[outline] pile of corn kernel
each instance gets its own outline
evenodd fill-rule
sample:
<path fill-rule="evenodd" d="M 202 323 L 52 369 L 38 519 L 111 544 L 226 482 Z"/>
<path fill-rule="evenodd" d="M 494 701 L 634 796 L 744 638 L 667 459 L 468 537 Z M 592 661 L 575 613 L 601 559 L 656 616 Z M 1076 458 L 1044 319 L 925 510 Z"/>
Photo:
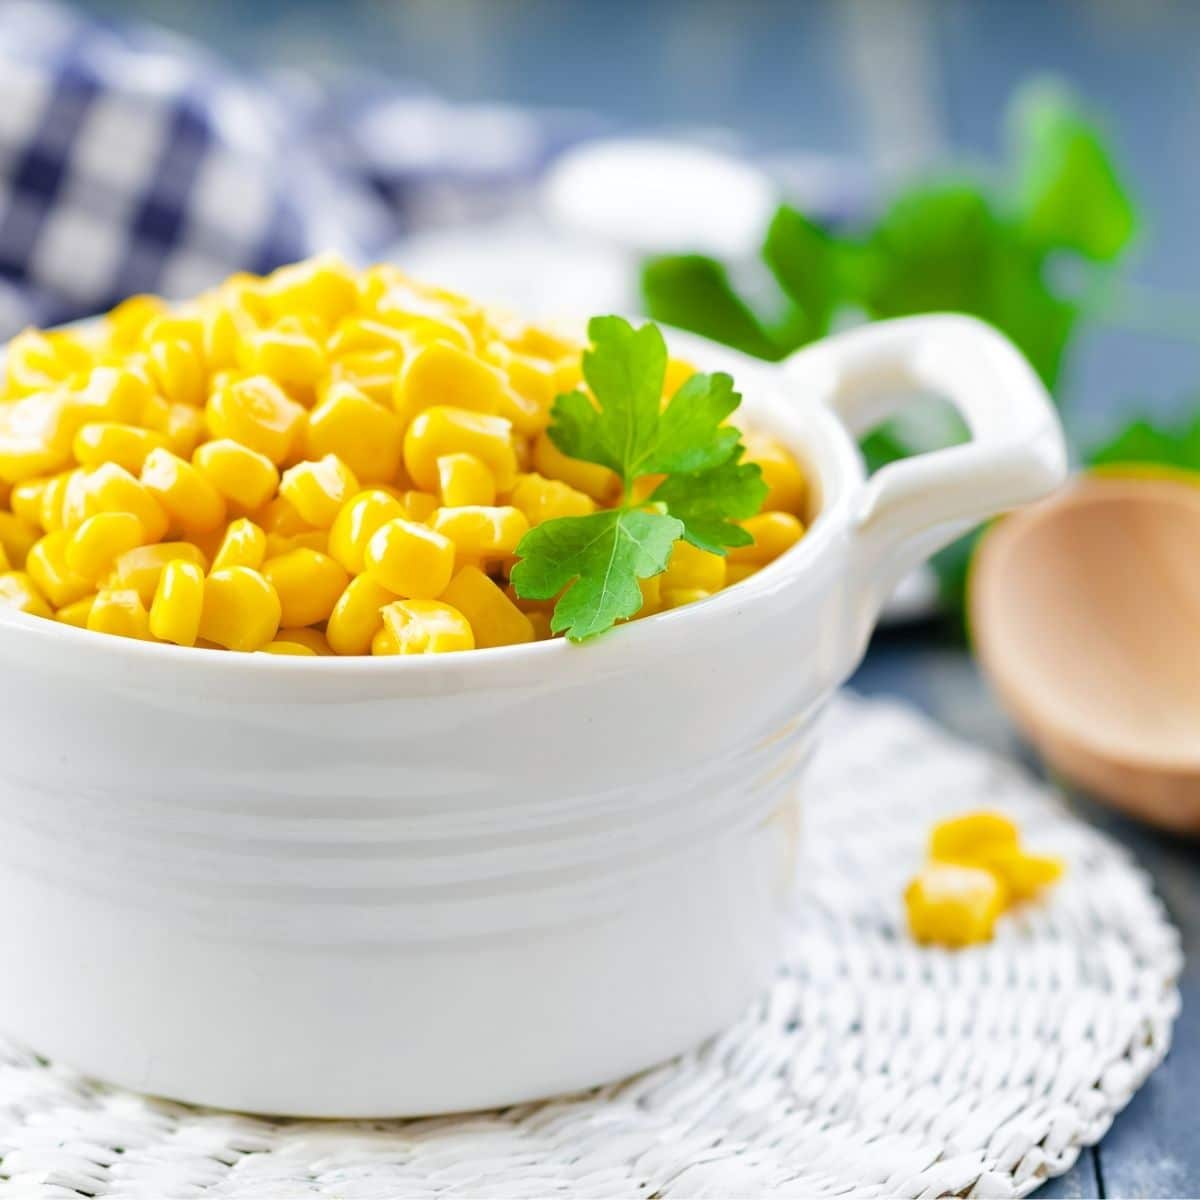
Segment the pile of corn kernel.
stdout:
<path fill-rule="evenodd" d="M 906 890 L 905 899 L 910 929 L 917 941 L 956 947 L 988 941 L 993 935 L 996 919 L 1011 906 L 1030 899 L 1060 879 L 1064 864 L 1056 858 L 1029 853 L 1021 847 L 1018 827 L 1005 816 L 990 812 L 975 812 L 939 823 L 931 833 L 927 863 Z"/>
<path fill-rule="evenodd" d="M 18 334 L 7 349 L 0 403 L 0 604 L 102 633 L 214 649 L 297 655 L 397 655 L 485 648 L 549 638 L 552 603 L 524 603 L 507 584 L 516 546 L 528 528 L 555 517 L 587 513 L 616 500 L 617 480 L 608 469 L 565 457 L 545 435 L 554 396 L 581 384 L 581 345 L 559 334 L 526 325 L 441 290 L 416 284 L 388 265 L 356 271 L 334 257 L 321 257 L 260 277 L 237 275 L 190 303 L 171 306 L 152 296 L 131 297 L 90 328 Z M 777 443 L 750 435 L 749 458 L 760 463 L 771 491 L 763 512 L 745 523 L 755 543 L 724 558 L 678 543 L 666 572 L 645 582 L 642 616 L 700 599 L 749 575 L 802 537 L 806 482 L 796 463 Z M 672 361 L 664 392 L 672 393 L 692 369 Z"/>

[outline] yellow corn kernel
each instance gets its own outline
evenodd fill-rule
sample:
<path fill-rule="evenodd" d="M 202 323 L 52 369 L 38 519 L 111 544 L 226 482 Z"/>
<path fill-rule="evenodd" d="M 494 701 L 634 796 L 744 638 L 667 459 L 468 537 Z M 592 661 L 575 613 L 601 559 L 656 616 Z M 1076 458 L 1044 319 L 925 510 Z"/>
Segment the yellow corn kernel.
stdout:
<path fill-rule="evenodd" d="M 0 403 L 0 480 L 14 484 L 59 470 L 70 462 L 74 422 L 63 393 L 39 392 L 26 395 L 19 399 Z"/>
<path fill-rule="evenodd" d="M 376 655 L 402 655 L 444 653 L 474 649 L 474 638 L 471 627 L 465 616 L 449 605 L 429 600 L 411 599 L 389 603 L 382 611 L 383 627 L 372 640 L 372 653 Z"/>
<path fill-rule="evenodd" d="M 328 529 L 333 525 L 341 508 L 358 490 L 358 482 L 350 468 L 334 454 L 327 454 L 319 460 L 303 462 L 283 472 L 279 490 L 280 496 L 288 501 L 304 521 L 315 528 Z"/>
<path fill-rule="evenodd" d="M 316 551 L 327 555 L 329 546 L 329 533 L 323 530 L 307 530 L 300 533 L 288 535 L 273 533 L 266 534 L 266 558 L 278 557 L 293 550 L 302 548 Z"/>
<path fill-rule="evenodd" d="M 326 621 L 349 582 L 348 573 L 329 556 L 310 549 L 298 548 L 280 556 L 268 559 L 262 567 L 262 574 L 274 588 L 281 606 L 281 621 L 283 625 L 301 627 Z"/>
<path fill-rule="evenodd" d="M 285 642 L 299 645 L 309 650 L 316 656 L 329 656 L 333 653 L 325 636 L 317 629 L 302 627 L 284 627 L 279 630 L 276 636 L 274 644 Z"/>
<path fill-rule="evenodd" d="M 290 315 L 305 314 L 316 316 L 328 327 L 332 327 L 356 306 L 358 295 L 358 283 L 353 269 L 335 255 L 327 254 L 276 270 L 262 284 L 261 293 L 272 314 L 277 318 Z"/>
<path fill-rule="evenodd" d="M 54 612 L 39 591 L 34 581 L 27 573 L 19 571 L 10 571 L 0 575 L 0 607 L 11 609 L 46 618 L 53 618 Z"/>
<path fill-rule="evenodd" d="M 414 483 L 423 490 L 432 491 L 438 487 L 437 459 L 447 454 L 461 452 L 473 454 L 487 464 L 499 492 L 507 492 L 515 482 L 517 467 L 510 422 L 503 418 L 453 407 L 437 405 L 426 409 L 417 415 L 406 432 L 404 443 L 404 463 Z"/>
<path fill-rule="evenodd" d="M 762 434 L 748 433 L 743 436 L 747 448 L 746 461 L 759 464 L 768 492 L 763 505 L 764 510 L 777 510 L 799 515 L 804 515 L 807 492 L 807 484 L 802 470 L 792 455 L 774 439 Z"/>
<path fill-rule="evenodd" d="M 368 541 L 364 556 L 364 569 L 377 582 L 399 596 L 422 599 L 432 599 L 442 592 L 450 580 L 455 562 L 455 544 L 449 538 L 422 525 L 398 518 L 382 524 Z"/>
<path fill-rule="evenodd" d="M 467 505 L 494 505 L 496 497 L 495 482 L 485 463 L 475 455 L 464 453 L 442 455 L 436 460 L 442 504 L 448 507 Z"/>
<path fill-rule="evenodd" d="M 147 327 L 152 320 L 166 311 L 167 307 L 162 299 L 154 295 L 136 294 L 122 301 L 107 314 L 105 321 L 110 343 L 117 349 L 131 349 L 139 343 Z"/>
<path fill-rule="evenodd" d="M 505 388 L 503 377 L 498 370 L 462 349 L 442 342 L 434 342 L 419 349 L 405 364 L 396 384 L 395 408 L 406 425 L 421 412 L 435 406 L 449 406 L 459 409 L 491 414 L 498 412 Z"/>
<path fill-rule="evenodd" d="M 988 870 L 1000 880 L 1004 887 L 1009 900 L 1014 903 L 1030 899 L 1059 879 L 1065 870 L 1062 860 L 1049 856 L 1031 854 L 1020 849 L 999 846 L 984 850 L 973 862 L 960 864 L 978 866 Z"/>
<path fill-rule="evenodd" d="M 534 442 L 533 463 L 538 473 L 550 479 L 559 480 L 586 494 L 600 504 L 613 499 L 621 488 L 616 474 L 607 467 L 568 457 L 554 445 L 547 434 L 543 431 Z"/>
<path fill-rule="evenodd" d="M 240 518 L 230 523 L 212 560 L 213 569 L 217 570 L 235 566 L 244 566 L 257 570 L 264 562 L 267 546 L 267 537 L 263 530 L 247 518 Z"/>
<path fill-rule="evenodd" d="M 135 475 L 139 473 L 148 454 L 155 448 L 166 448 L 166 439 L 156 432 L 131 425 L 112 422 L 92 422 L 83 425 L 74 436 L 73 453 L 76 460 L 82 466 L 94 466 L 104 462 L 113 462 Z"/>
<path fill-rule="evenodd" d="M 87 421 L 106 421 L 124 424 L 137 423 L 154 395 L 151 384 L 141 370 L 128 366 L 101 365 L 92 370 L 82 390 L 72 395 L 71 403 Z"/>
<path fill-rule="evenodd" d="M 522 511 L 512 506 L 463 506 L 456 508 L 439 508 L 430 519 L 430 528 L 452 540 L 459 558 L 473 560 L 512 555 L 521 539 L 529 530 L 529 522 Z"/>
<path fill-rule="evenodd" d="M 231 439 L 223 438 L 200 445 L 193 454 L 193 464 L 215 489 L 228 500 L 246 510 L 255 510 L 268 502 L 276 492 L 280 477 L 277 467 L 268 457 Z"/>
<path fill-rule="evenodd" d="M 663 396 L 667 398 L 674 396 L 675 392 L 696 372 L 695 366 L 685 361 L 671 358 L 668 362 L 664 377 Z"/>
<path fill-rule="evenodd" d="M 7 390 L 10 396 L 22 396 L 36 391 L 55 387 L 89 365 L 88 355 L 79 353 L 74 343 L 28 327 L 14 337 L 7 346 L 4 365 Z"/>
<path fill-rule="evenodd" d="M 404 358 L 409 353 L 411 340 L 403 330 L 380 321 L 357 316 L 350 316 L 340 321 L 326 343 L 326 351 L 333 359 L 340 359 L 353 354 L 367 353 L 376 354 L 392 353 Z"/>
<path fill-rule="evenodd" d="M 44 478 L 35 478 L 12 485 L 9 501 L 11 511 L 16 518 L 25 522 L 27 526 L 42 528 L 43 498 L 49 480 Z"/>
<path fill-rule="evenodd" d="M 253 319 L 243 305 L 236 301 L 217 303 L 206 311 L 202 318 L 203 329 L 201 347 L 203 360 L 209 371 L 219 371 L 229 369 L 235 365 L 242 339 L 251 335 L 255 327 Z"/>
<path fill-rule="evenodd" d="M 146 539 L 145 531 L 137 517 L 127 512 L 104 512 L 90 517 L 68 534 L 65 546 L 65 560 L 67 568 L 78 577 L 94 581 L 107 573 L 118 556 L 145 543 Z"/>
<path fill-rule="evenodd" d="M 727 564 L 726 575 L 726 588 L 751 577 L 762 568 L 757 564 L 741 562 L 731 562 Z"/>
<path fill-rule="evenodd" d="M 256 375 L 242 379 L 221 381 L 209 398 L 207 410 L 209 429 L 216 439 L 228 438 L 262 454 L 277 466 L 285 462 L 291 454 L 303 427 L 306 413 L 303 407 L 290 399 L 280 387 L 268 376 Z"/>
<path fill-rule="evenodd" d="M 476 648 L 485 648 L 524 643 L 534 640 L 534 630 L 528 616 L 515 605 L 498 585 L 475 566 L 466 566 L 457 572 L 441 595 L 441 601 L 452 606 L 466 617 L 471 627 Z"/>
<path fill-rule="evenodd" d="M 166 406 L 166 410 L 152 427 L 165 439 L 167 448 L 180 457 L 190 459 L 197 446 L 207 435 L 207 425 L 203 409 L 180 403 L 173 403 Z"/>
<path fill-rule="evenodd" d="M 280 641 L 276 640 L 269 643 L 256 652 L 284 656 L 309 657 L 317 656 L 313 649 L 300 643 L 292 641 Z"/>
<path fill-rule="evenodd" d="M 510 497 L 510 503 L 524 513 L 531 527 L 545 521 L 562 517 L 587 515 L 595 510 L 596 504 L 589 495 L 559 480 L 551 480 L 535 472 L 519 475 Z"/>
<path fill-rule="evenodd" d="M 522 407 L 524 411 L 536 414 L 539 426 L 544 427 L 554 400 L 558 392 L 555 368 L 551 362 L 529 355 L 516 352 L 502 342 L 493 342 L 487 349 L 487 357 L 504 371 L 511 391 L 526 402 Z M 539 428 L 521 432 L 539 432 Z M 502 410 L 500 415 L 510 415 Z"/>
<path fill-rule="evenodd" d="M 64 528 L 68 493 L 73 484 L 85 477 L 82 471 L 60 473 L 47 479 L 41 493 L 40 516 L 40 523 L 46 532 L 52 532 Z M 73 515 L 71 522 L 72 526 L 78 523 L 78 516 Z"/>
<path fill-rule="evenodd" d="M 321 401 L 310 414 L 306 435 L 307 453 L 313 459 L 335 454 L 361 482 L 389 482 L 396 478 L 401 463 L 403 442 L 403 425 L 395 413 L 377 403 L 349 383 L 338 383 L 329 388 Z"/>
<path fill-rule="evenodd" d="M 193 563 L 203 570 L 208 566 L 203 552 L 196 546 L 187 542 L 172 542 L 142 546 L 126 552 L 117 558 L 109 575 L 105 581 L 105 587 L 112 589 L 135 589 L 146 606 L 152 604 L 162 572 L 170 561 L 181 560 Z"/>
<path fill-rule="evenodd" d="M 347 354 L 331 362 L 325 380 L 318 384 L 318 394 L 323 399 L 335 388 L 341 384 L 350 385 L 378 404 L 391 408 L 396 381 L 402 366 L 403 358 L 399 351 L 386 349 L 374 351 L 360 351 Z"/>
<path fill-rule="evenodd" d="M 551 628 L 551 618 L 549 614 L 537 610 L 526 614 L 530 622 L 535 641 L 546 641 L 556 637 Z"/>
<path fill-rule="evenodd" d="M 970 860 L 982 851 L 997 848 L 1017 849 L 1019 845 L 1019 831 L 1014 822 L 1001 814 L 988 811 L 979 811 L 941 821 L 932 829 L 929 845 L 929 856 L 934 859 L 955 862 Z"/>
<path fill-rule="evenodd" d="M 194 646 L 198 638 L 205 593 L 205 578 L 203 569 L 198 564 L 181 559 L 175 559 L 165 564 L 160 574 L 149 613 L 149 628 L 155 639 L 183 646 Z"/>
<path fill-rule="evenodd" d="M 311 530 L 312 526 L 303 519 L 290 502 L 282 496 L 278 496 L 250 515 L 254 522 L 262 528 L 267 535 L 276 534 L 286 537 L 294 536 Z"/>
<path fill-rule="evenodd" d="M 952 947 L 960 947 L 986 941 L 992 937 L 996 920 L 1004 908 L 1005 900 L 1003 885 L 992 873 L 981 868 L 940 863 L 926 865 L 907 888 L 905 899 L 910 930 L 916 941 Z"/>
<path fill-rule="evenodd" d="M 573 340 L 555 330 L 530 325 L 522 327 L 506 340 L 514 350 L 535 357 L 553 361 L 569 357 L 578 365 L 582 348 Z"/>
<path fill-rule="evenodd" d="M 2 544 L 0 544 L 0 575 L 12 571 L 13 567 L 8 560 L 7 554 L 4 549 Z"/>
<path fill-rule="evenodd" d="M 708 598 L 713 594 L 709 589 L 691 587 L 668 587 L 664 586 L 661 591 L 661 611 L 669 610 L 695 603 Z"/>
<path fill-rule="evenodd" d="M 439 508 L 437 497 L 431 493 L 410 489 L 401 494 L 401 502 L 405 510 L 405 514 L 409 520 L 419 523 L 426 523 Z"/>
<path fill-rule="evenodd" d="M 639 588 L 642 594 L 643 602 L 636 615 L 640 617 L 651 615 L 662 610 L 663 605 L 662 592 L 662 574 L 638 580 Z"/>
<path fill-rule="evenodd" d="M 147 324 L 143 332 L 142 340 L 147 344 L 159 342 L 183 342 L 199 355 L 202 351 L 203 343 L 203 321 L 199 315 L 186 315 L 178 311 L 166 310 L 152 317 Z"/>
<path fill-rule="evenodd" d="M 151 342 L 147 349 L 147 357 L 151 378 L 164 398 L 170 403 L 181 403 L 197 406 L 203 404 L 207 380 L 206 372 L 197 349 L 189 342 L 178 337 Z"/>
<path fill-rule="evenodd" d="M 273 640 L 280 626 L 281 606 L 279 598 L 271 584 L 259 573 L 247 567 L 236 566 L 212 572 L 205 581 L 199 637 L 230 650 L 247 652 L 259 649 Z"/>
<path fill-rule="evenodd" d="M 40 536 L 37 526 L 22 516 L 14 512 L 0 512 L 0 544 L 12 568 L 19 570 L 23 568 L 29 549 L 34 545 Z"/>
<path fill-rule="evenodd" d="M 339 655 L 366 655 L 370 653 L 372 640 L 382 627 L 381 609 L 395 600 L 395 595 L 368 575 L 363 574 L 352 579 L 336 603 L 326 625 L 326 635 L 330 648 Z"/>
<path fill-rule="evenodd" d="M 278 325 L 266 329 L 249 331 L 240 339 L 238 351 L 239 365 L 249 373 L 267 375 L 275 380 L 291 393 L 301 396 L 311 396 L 318 380 L 326 370 L 325 351 L 317 339 L 305 332 Z"/>
<path fill-rule="evenodd" d="M 398 518 L 412 518 L 404 505 L 388 493 L 379 489 L 373 489 L 358 494 L 342 507 L 335 520 L 329 534 L 328 553 L 349 573 L 356 575 L 363 571 L 366 546 L 376 531 L 386 522 Z"/>
<path fill-rule="evenodd" d="M 57 621 L 77 628 L 86 629 L 89 617 L 96 598 L 94 594 L 85 597 L 61 608 L 54 614 Z"/>
<path fill-rule="evenodd" d="M 26 571 L 41 593 L 56 610 L 88 594 L 94 590 L 92 582 L 71 570 L 67 562 L 67 547 L 70 534 L 61 530 L 46 534 L 29 551 L 26 561 Z"/>
<path fill-rule="evenodd" d="M 729 563 L 747 563 L 761 566 L 774 560 L 802 538 L 805 530 L 801 521 L 791 513 L 779 511 L 764 511 L 742 522 L 742 526 L 754 539 L 753 545 L 731 548 L 728 552 Z"/>
<path fill-rule="evenodd" d="M 96 595 L 89 611 L 86 626 L 89 631 L 142 640 L 150 640 L 149 615 L 141 597 L 133 589 L 102 589 Z"/>
<path fill-rule="evenodd" d="M 676 541 L 667 569 L 662 576 L 662 585 L 664 592 L 669 589 L 702 589 L 710 593 L 717 591 L 726 585 L 726 562 L 724 557 L 699 549 L 684 541 Z"/>
<path fill-rule="evenodd" d="M 217 529 L 224 522 L 226 510 L 224 497 L 203 474 L 187 461 L 164 449 L 155 449 L 148 455 L 141 473 L 141 481 L 168 514 L 176 526 L 189 534 L 200 534 Z"/>
<path fill-rule="evenodd" d="M 120 511 L 133 513 L 143 525 L 147 541 L 156 541 L 165 535 L 168 525 L 168 516 L 155 494 L 143 483 L 122 467 L 109 463 L 104 463 L 94 468 L 74 473 L 67 484 L 63 500 L 63 526 L 70 529 L 96 513 Z"/>

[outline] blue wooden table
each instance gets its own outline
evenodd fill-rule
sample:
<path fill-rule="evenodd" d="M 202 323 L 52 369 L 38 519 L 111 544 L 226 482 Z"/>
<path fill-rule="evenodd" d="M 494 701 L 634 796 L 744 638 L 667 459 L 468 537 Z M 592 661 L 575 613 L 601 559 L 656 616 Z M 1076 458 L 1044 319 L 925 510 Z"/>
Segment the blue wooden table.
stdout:
<path fill-rule="evenodd" d="M 1043 1197 L 1200 1197 L 1200 1145 L 1197 1109 L 1200 1104 L 1200 946 L 1200 841 L 1187 841 L 1155 831 L 1075 793 L 1069 801 L 1079 814 L 1128 846 L 1150 873 L 1182 935 L 1186 962 L 1183 984 L 1183 1013 L 1176 1026 L 1173 1046 L 1168 1058 L 1115 1121 L 1101 1145 L 1081 1156 L 1074 1170 L 1038 1191 Z M 1025 760 L 1032 771 L 1040 769 L 985 686 L 972 659 L 958 643 L 929 628 L 878 633 L 852 685 L 863 693 L 895 695 L 912 702 L 957 734 L 1004 754 Z"/>

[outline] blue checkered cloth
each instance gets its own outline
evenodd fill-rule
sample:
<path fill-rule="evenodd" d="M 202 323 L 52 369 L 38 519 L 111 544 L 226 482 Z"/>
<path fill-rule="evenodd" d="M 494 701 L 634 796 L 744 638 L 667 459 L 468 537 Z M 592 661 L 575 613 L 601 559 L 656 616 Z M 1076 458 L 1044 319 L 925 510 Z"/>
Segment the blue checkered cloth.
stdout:
<path fill-rule="evenodd" d="M 426 94 L 380 88 L 335 95 L 301 83 L 245 78 L 194 45 L 158 30 L 108 25 L 42 0 L 0 6 L 0 339 L 29 323 L 49 325 L 100 311 L 133 292 L 190 295 L 238 269 L 262 272 L 324 249 L 336 249 L 353 259 L 367 258 L 415 227 L 482 216 L 514 202 L 559 152 L 595 130 L 588 120 L 567 114 L 535 116 L 509 108 L 452 106 Z"/>

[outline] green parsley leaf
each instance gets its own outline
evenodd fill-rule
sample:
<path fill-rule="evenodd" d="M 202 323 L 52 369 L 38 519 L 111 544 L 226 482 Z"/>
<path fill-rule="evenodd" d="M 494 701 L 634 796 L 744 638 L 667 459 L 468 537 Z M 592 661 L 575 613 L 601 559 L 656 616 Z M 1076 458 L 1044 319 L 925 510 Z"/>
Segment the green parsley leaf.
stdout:
<path fill-rule="evenodd" d="M 546 521 L 526 534 L 517 549 L 520 560 L 514 567 L 510 579 L 519 596 L 529 599 L 550 599 L 567 589 L 556 605 L 551 622 L 552 631 L 565 633 L 571 641 L 581 641 L 607 630 L 618 621 L 634 616 L 644 601 L 637 581 L 665 571 L 674 545 L 685 530 L 681 521 L 656 511 L 623 508 Z"/>
<path fill-rule="evenodd" d="M 760 510 L 768 491 L 759 466 L 740 462 L 741 448 L 735 456 L 717 466 L 696 473 L 671 475 L 652 493 L 651 502 L 664 505 L 668 513 L 683 524 L 683 538 L 698 548 L 716 554 L 724 554 L 727 548 L 753 544 L 753 537 L 736 522 L 752 516 Z"/>
<path fill-rule="evenodd" d="M 557 397 L 547 435 L 565 455 L 611 468 L 621 479 L 624 500 L 618 508 L 543 522 L 522 539 L 510 579 L 519 597 L 530 599 L 557 599 L 551 627 L 576 642 L 589 638 L 634 615 L 644 603 L 638 581 L 665 571 L 675 542 L 682 539 L 711 553 L 724 554 L 727 547 L 751 544 L 752 538 L 738 523 L 760 510 L 767 492 L 759 466 L 744 462 L 740 431 L 726 423 L 742 399 L 727 374 L 692 374 L 663 407 L 661 401 L 667 362 L 667 348 L 658 328 L 650 323 L 637 329 L 619 317 L 598 317 L 589 322 L 590 347 L 583 355 L 583 371 L 592 396 L 577 391 Z M 633 501 L 633 485 L 640 477 L 665 476 L 648 501 Z"/>

